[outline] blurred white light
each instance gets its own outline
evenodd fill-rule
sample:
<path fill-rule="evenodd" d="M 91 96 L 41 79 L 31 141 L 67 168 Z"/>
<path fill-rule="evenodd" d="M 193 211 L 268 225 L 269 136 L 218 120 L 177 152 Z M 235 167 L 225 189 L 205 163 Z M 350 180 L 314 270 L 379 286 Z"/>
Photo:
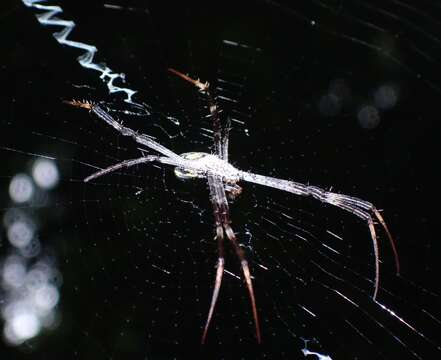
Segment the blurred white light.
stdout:
<path fill-rule="evenodd" d="M 4 324 L 3 333 L 5 341 L 12 345 L 20 345 L 25 341 L 36 336 L 41 332 L 43 328 L 53 328 L 59 324 L 58 318 L 56 312 L 56 306 L 60 299 L 60 295 L 58 287 L 61 282 L 59 272 L 53 265 L 50 257 L 39 261 L 29 267 L 30 264 L 24 258 L 17 255 L 10 255 L 5 260 L 1 269 L 1 288 L 4 292 L 3 302 L 0 302 L 1 314 L 4 320 Z"/>
<path fill-rule="evenodd" d="M 34 301 L 37 308 L 43 312 L 43 314 L 48 312 L 57 305 L 59 298 L 59 294 L 58 289 L 54 286 L 49 284 L 45 284 L 37 289 L 34 294 Z"/>
<path fill-rule="evenodd" d="M 7 232 L 8 239 L 11 244 L 17 248 L 21 248 L 29 245 L 35 233 L 35 228 L 30 222 L 22 221 L 16 221 L 10 225 Z"/>
<path fill-rule="evenodd" d="M 12 179 L 9 186 L 9 194 L 11 198 L 14 202 L 21 203 L 26 202 L 30 200 L 34 192 L 34 186 L 31 179 L 28 175 L 19 173 L 15 175 Z"/>
<path fill-rule="evenodd" d="M 398 100 L 398 92 L 397 88 L 391 85 L 382 85 L 375 91 L 374 96 L 374 100 L 377 107 L 381 109 L 389 109 L 395 106 Z"/>
<path fill-rule="evenodd" d="M 40 319 L 42 326 L 48 329 L 54 329 L 60 324 L 61 320 L 60 316 L 54 311 L 51 311 L 47 313 L 42 317 Z"/>
<path fill-rule="evenodd" d="M 378 126 L 381 120 L 379 110 L 375 107 L 370 105 L 366 105 L 360 109 L 357 115 L 360 126 L 366 129 L 372 129 Z"/>
<path fill-rule="evenodd" d="M 24 257 L 29 258 L 33 258 L 39 255 L 41 251 L 41 244 L 38 238 L 34 236 L 30 243 L 23 247 L 19 248 L 20 254 Z"/>
<path fill-rule="evenodd" d="M 37 159 L 33 165 L 32 170 L 32 175 L 36 184 L 40 187 L 44 189 L 50 189 L 56 186 L 59 180 L 59 174 L 58 169 L 54 161 L 47 159 Z"/>
<path fill-rule="evenodd" d="M 4 333 L 7 340 L 8 341 L 14 344 L 18 344 L 28 339 L 35 337 L 39 333 L 41 326 L 40 322 L 38 318 L 34 313 L 30 312 L 23 312 L 17 314 L 11 318 L 6 327 Z"/>
<path fill-rule="evenodd" d="M 31 290 L 35 290 L 37 289 L 43 284 L 47 283 L 49 280 L 49 275 L 48 271 L 45 271 L 45 269 L 34 268 L 27 273 L 26 282 L 26 287 Z"/>
<path fill-rule="evenodd" d="M 26 274 L 26 268 L 24 263 L 19 256 L 8 256 L 5 260 L 2 269 L 2 273 L 1 273 L 4 286 L 8 288 L 18 288 L 22 286 L 24 282 Z"/>

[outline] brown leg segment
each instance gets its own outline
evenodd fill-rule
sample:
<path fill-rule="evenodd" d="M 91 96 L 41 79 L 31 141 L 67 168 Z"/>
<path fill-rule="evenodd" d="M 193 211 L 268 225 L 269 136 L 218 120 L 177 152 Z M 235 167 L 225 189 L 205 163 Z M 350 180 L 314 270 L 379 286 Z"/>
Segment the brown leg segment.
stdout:
<path fill-rule="evenodd" d="M 261 338 L 259 320 L 256 303 L 253 287 L 252 281 L 248 264 L 247 260 L 245 258 L 243 251 L 240 247 L 238 243 L 235 235 L 231 227 L 228 223 L 224 223 L 224 226 L 227 237 L 231 242 L 240 261 L 245 280 L 250 298 L 255 326 L 257 343 L 261 344 Z"/>
<path fill-rule="evenodd" d="M 202 346 L 205 342 L 209 326 L 212 318 L 219 293 L 221 285 L 224 269 L 224 259 L 223 257 L 219 257 L 217 267 L 216 277 L 215 281 L 215 285 L 213 291 L 211 303 L 210 307 L 203 333 L 201 340 L 201 341 Z"/>
<path fill-rule="evenodd" d="M 394 255 L 397 276 L 398 275 L 400 274 L 400 266 L 399 257 L 395 242 L 382 216 L 379 211 L 375 208 L 373 208 L 373 212 L 375 215 L 377 219 L 383 227 L 389 239 Z"/>

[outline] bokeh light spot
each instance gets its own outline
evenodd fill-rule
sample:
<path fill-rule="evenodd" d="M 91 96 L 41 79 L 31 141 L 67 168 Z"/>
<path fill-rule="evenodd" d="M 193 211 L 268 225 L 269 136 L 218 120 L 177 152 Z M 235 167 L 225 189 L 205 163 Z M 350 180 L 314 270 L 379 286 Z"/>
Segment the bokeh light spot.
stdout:
<path fill-rule="evenodd" d="M 34 192 L 34 186 L 31 179 L 28 175 L 20 173 L 15 175 L 12 179 L 9 186 L 9 194 L 12 200 L 17 203 L 23 203 L 28 201 L 31 199 Z"/>
<path fill-rule="evenodd" d="M 375 105 L 379 108 L 384 110 L 389 109 L 395 106 L 398 100 L 398 92 L 397 88 L 391 85 L 382 85 L 375 91 L 374 96 Z"/>
<path fill-rule="evenodd" d="M 7 234 L 9 242 L 14 246 L 18 248 L 22 248 L 30 244 L 31 241 L 34 236 L 35 230 L 34 226 L 28 222 L 22 221 L 16 221 L 12 223 L 8 229 Z"/>
<path fill-rule="evenodd" d="M 357 115 L 358 121 L 361 127 L 365 129 L 372 129 L 376 128 L 379 124 L 381 120 L 379 110 L 375 107 L 370 105 L 366 105 L 360 109 Z"/>
<path fill-rule="evenodd" d="M 38 186 L 44 189 L 51 189 L 57 185 L 59 180 L 59 172 L 57 167 L 54 161 L 47 159 L 37 159 L 33 165 L 32 170 L 32 175 L 35 182 Z"/>

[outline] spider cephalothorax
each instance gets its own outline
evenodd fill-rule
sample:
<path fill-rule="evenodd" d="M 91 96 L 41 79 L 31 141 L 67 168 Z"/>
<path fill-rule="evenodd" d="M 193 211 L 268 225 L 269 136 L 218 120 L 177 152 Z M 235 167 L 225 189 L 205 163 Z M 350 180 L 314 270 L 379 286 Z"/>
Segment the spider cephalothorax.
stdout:
<path fill-rule="evenodd" d="M 194 161 L 195 166 L 200 165 L 204 170 L 200 171 L 192 170 L 181 167 L 175 167 L 174 171 L 176 176 L 181 179 L 207 178 L 207 168 L 211 169 L 211 172 L 220 174 L 224 183 L 225 190 L 229 199 L 233 200 L 242 193 L 242 188 L 237 183 L 240 179 L 240 171 L 226 161 L 220 158 L 215 155 L 202 152 L 188 152 L 179 155 L 185 159 Z"/>
<path fill-rule="evenodd" d="M 190 152 L 179 155 L 183 158 L 192 162 L 194 169 L 200 168 L 200 170 L 192 170 L 179 167 L 175 168 L 175 173 L 178 177 L 185 178 L 192 178 L 197 177 L 202 178 L 206 178 L 208 173 L 218 175 L 222 177 L 224 182 L 231 184 L 237 183 L 240 179 L 241 172 L 228 162 L 218 157 L 217 155 L 200 152 Z"/>

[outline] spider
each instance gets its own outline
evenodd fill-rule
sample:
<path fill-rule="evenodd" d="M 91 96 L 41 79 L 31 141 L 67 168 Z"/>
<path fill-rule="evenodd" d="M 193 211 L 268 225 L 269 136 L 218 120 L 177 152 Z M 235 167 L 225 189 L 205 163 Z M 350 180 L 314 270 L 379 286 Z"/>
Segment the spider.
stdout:
<path fill-rule="evenodd" d="M 208 108 L 213 122 L 214 138 L 214 153 L 196 152 L 187 152 L 179 155 L 154 140 L 148 135 L 139 133 L 123 125 L 112 117 L 100 104 L 87 101 L 65 101 L 71 105 L 89 110 L 121 134 L 130 137 L 139 144 L 155 151 L 158 155 L 144 155 L 135 159 L 125 160 L 98 171 L 83 180 L 87 182 L 120 169 L 134 166 L 139 164 L 155 162 L 173 166 L 176 175 L 182 178 L 205 178 L 208 183 L 209 192 L 213 210 L 218 253 L 217 268 L 210 306 L 201 339 L 201 344 L 205 343 L 221 286 L 224 270 L 224 243 L 226 237 L 234 250 L 240 262 L 251 305 L 257 342 L 261 344 L 261 335 L 258 314 L 250 269 L 243 250 L 239 244 L 231 225 L 227 193 L 231 199 L 238 195 L 242 190 L 237 182 L 244 181 L 277 189 L 300 196 L 309 196 L 324 203 L 330 204 L 346 211 L 365 221 L 368 227 L 372 241 L 375 261 L 375 273 L 373 297 L 375 302 L 379 288 L 379 252 L 374 220 L 378 221 L 382 226 L 390 242 L 394 255 L 397 274 L 399 274 L 399 259 L 394 240 L 381 214 L 372 203 L 351 196 L 331 192 L 319 187 L 243 171 L 235 167 L 229 162 L 228 148 L 230 124 L 228 120 L 226 124 L 222 126 L 219 109 L 210 91 L 208 82 L 203 83 L 198 79 L 194 79 L 174 69 L 167 69 L 172 73 L 197 87 L 200 93 L 206 97 Z"/>

